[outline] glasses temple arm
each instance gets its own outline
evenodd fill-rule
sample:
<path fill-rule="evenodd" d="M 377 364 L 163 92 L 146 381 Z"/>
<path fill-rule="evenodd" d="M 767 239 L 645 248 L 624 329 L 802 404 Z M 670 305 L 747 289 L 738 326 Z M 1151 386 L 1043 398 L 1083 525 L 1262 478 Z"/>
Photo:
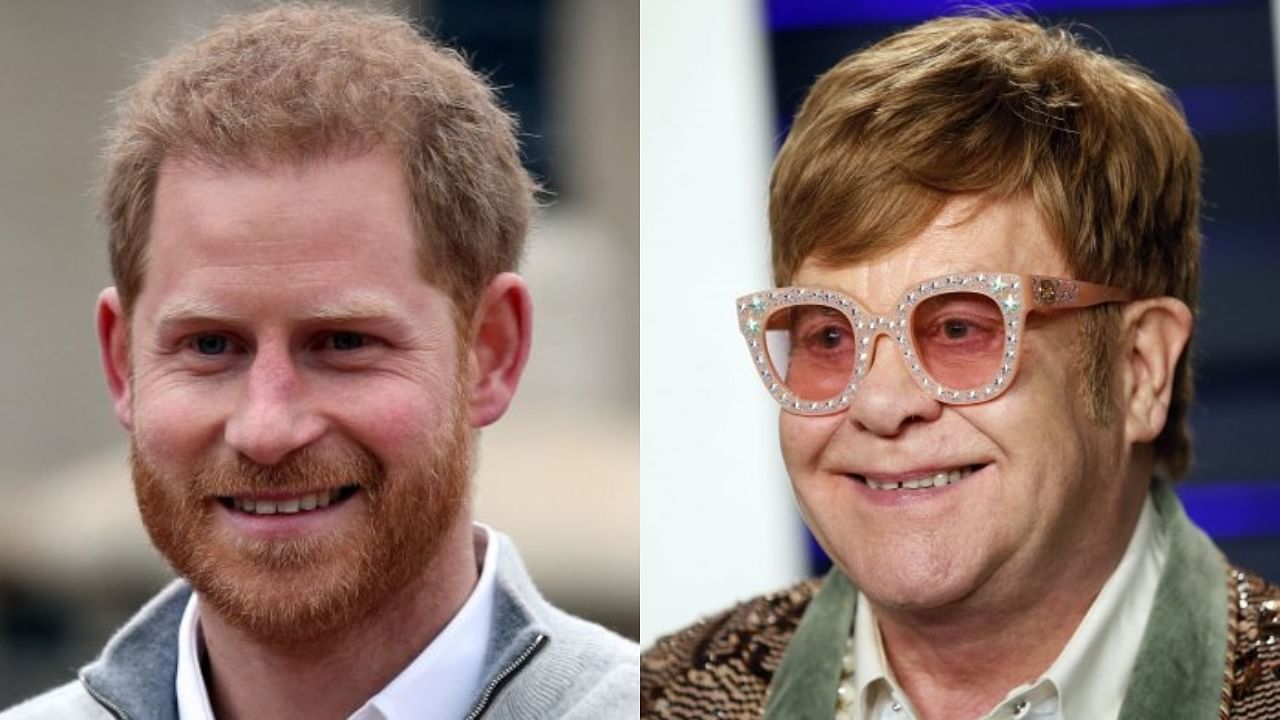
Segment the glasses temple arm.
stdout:
<path fill-rule="evenodd" d="M 1111 302 L 1126 302 L 1134 299 L 1133 294 L 1126 290 L 1116 287 L 1063 278 L 1032 276 L 1029 291 L 1033 307 L 1041 309 L 1076 308 L 1083 308 Z"/>

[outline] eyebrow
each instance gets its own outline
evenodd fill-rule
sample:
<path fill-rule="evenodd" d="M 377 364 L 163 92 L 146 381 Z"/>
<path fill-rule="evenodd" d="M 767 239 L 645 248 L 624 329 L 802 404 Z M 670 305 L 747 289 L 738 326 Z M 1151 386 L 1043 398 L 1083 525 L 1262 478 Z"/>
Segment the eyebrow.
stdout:
<path fill-rule="evenodd" d="M 403 319 L 398 306 L 379 296 L 369 293 L 355 293 L 346 296 L 335 302 L 327 303 L 312 308 L 305 314 L 307 319 L 335 322 L 343 322 L 361 320 L 384 319 L 398 320 Z"/>
<path fill-rule="evenodd" d="M 171 301 L 162 306 L 157 313 L 157 325 L 161 327 L 179 324 L 195 320 L 214 320 L 231 321 L 237 319 L 236 315 L 220 305 L 204 299 L 185 298 Z"/>
<path fill-rule="evenodd" d="M 298 319 L 305 321 L 317 321 L 341 323 L 374 320 L 386 320 L 396 322 L 405 322 L 406 318 L 399 310 L 397 305 L 375 294 L 369 293 L 353 293 L 333 301 L 308 308 Z M 202 298 L 183 298 L 164 304 L 157 314 L 157 326 L 166 327 L 200 321 L 209 321 L 229 323 L 244 322 L 248 317 L 244 314 L 233 311 L 221 304 Z"/>

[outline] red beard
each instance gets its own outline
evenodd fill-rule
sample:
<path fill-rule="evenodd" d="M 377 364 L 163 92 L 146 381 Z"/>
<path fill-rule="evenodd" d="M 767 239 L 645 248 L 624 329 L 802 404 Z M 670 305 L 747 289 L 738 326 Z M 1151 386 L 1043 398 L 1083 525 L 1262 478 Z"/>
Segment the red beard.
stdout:
<path fill-rule="evenodd" d="M 189 580 L 206 603 L 225 620 L 261 640 L 275 644 L 303 645 L 356 623 L 420 576 L 439 552 L 447 534 L 467 504 L 472 435 L 465 419 L 464 400 L 457 398 L 449 427 L 423 443 L 429 447 L 421 462 L 388 471 L 370 452 L 357 446 L 339 455 L 304 447 L 276 466 L 265 467 L 244 459 L 199 467 L 190 478 L 163 477 L 134 438 L 131 451 L 134 484 L 141 515 L 152 541 L 177 572 Z M 335 531 L 301 539 L 257 540 L 234 535 L 215 514 L 225 511 L 217 498 L 280 489 L 336 487 L 358 483 L 360 491 L 346 502 L 362 502 L 355 519 Z"/>

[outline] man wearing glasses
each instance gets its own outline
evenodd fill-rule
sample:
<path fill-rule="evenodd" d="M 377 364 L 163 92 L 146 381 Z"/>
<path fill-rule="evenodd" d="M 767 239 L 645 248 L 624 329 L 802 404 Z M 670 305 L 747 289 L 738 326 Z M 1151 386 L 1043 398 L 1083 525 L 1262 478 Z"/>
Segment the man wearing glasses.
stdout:
<path fill-rule="evenodd" d="M 1280 714 L 1280 589 L 1230 564 L 1187 518 L 1168 484 L 1188 469 L 1191 374 L 1186 349 L 1193 328 L 1199 267 L 1199 150 L 1167 91 L 1134 67 L 1083 48 L 1068 34 L 1014 18 L 940 19 L 901 33 L 842 61 L 813 86 L 773 167 L 770 207 L 775 288 L 742 296 L 735 309 L 753 368 L 780 407 L 781 448 L 801 512 L 835 565 L 828 577 L 749 602 L 656 643 L 642 661 L 642 716 L 648 718 L 1127 718 L 1263 718 Z"/>
<path fill-rule="evenodd" d="M 638 649 L 631 642 L 552 607 L 535 589 L 510 538 L 471 522 L 469 486 L 477 431 L 503 416 L 519 383 L 530 344 L 531 305 L 525 283 L 514 273 L 533 211 L 536 186 L 521 165 L 512 118 L 497 105 L 492 89 L 454 52 L 427 40 L 404 18 L 333 5 L 280 5 L 225 20 L 208 34 L 153 65 L 123 101 L 108 153 L 103 202 L 115 285 L 100 294 L 96 326 L 116 416 L 130 434 L 133 477 L 140 513 L 154 544 L 181 576 L 136 615 L 74 681 L 2 714 L 6 718 L 361 718 L 632 718 L 637 706 Z"/>

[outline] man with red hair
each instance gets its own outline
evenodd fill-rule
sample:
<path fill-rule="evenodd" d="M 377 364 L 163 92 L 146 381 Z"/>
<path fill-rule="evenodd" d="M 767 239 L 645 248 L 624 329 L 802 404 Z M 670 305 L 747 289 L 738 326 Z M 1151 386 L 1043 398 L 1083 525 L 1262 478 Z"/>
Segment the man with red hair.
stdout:
<path fill-rule="evenodd" d="M 115 284 L 99 297 L 96 328 L 116 416 L 130 434 L 133 475 L 141 515 L 152 541 L 181 576 L 128 623 L 77 680 L 5 713 L 4 718 L 438 718 L 635 717 L 639 653 L 633 643 L 552 607 L 535 590 L 509 537 L 471 521 L 469 484 L 476 432 L 505 414 L 529 354 L 531 307 L 524 281 L 514 273 L 534 205 L 535 185 L 520 164 L 513 120 L 497 106 L 492 90 L 453 52 L 426 40 L 402 18 L 331 6 L 284 5 L 226 20 L 201 39 L 153 65 L 124 99 L 108 152 L 103 200 Z"/>

